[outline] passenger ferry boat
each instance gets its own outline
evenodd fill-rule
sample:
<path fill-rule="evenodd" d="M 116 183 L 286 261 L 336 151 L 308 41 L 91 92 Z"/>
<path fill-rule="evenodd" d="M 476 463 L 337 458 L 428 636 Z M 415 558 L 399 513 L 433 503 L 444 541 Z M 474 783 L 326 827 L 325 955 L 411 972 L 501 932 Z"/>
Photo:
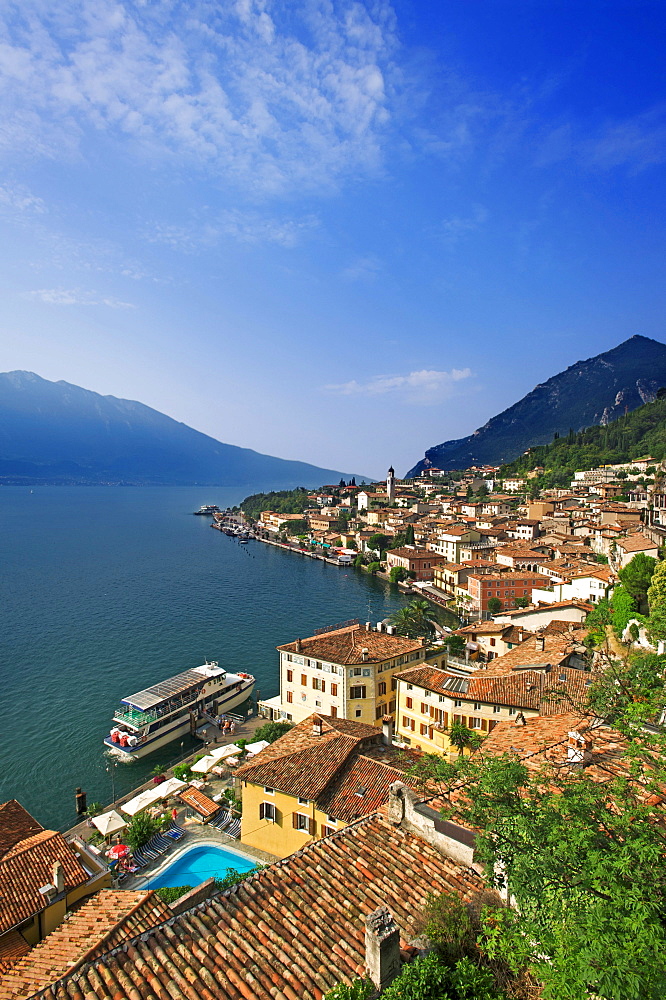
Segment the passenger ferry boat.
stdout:
<path fill-rule="evenodd" d="M 203 665 L 187 670 L 124 699 L 113 717 L 114 726 L 103 742 L 111 751 L 124 758 L 137 758 L 145 756 L 187 733 L 194 733 L 199 720 L 211 721 L 241 705 L 251 695 L 256 679 L 247 673 L 229 673 L 219 666 L 217 661 L 206 661 Z"/>
<path fill-rule="evenodd" d="M 216 513 L 222 513 L 218 505 L 209 504 L 207 505 L 202 505 L 198 511 L 193 512 L 195 515 L 210 516 Z"/>

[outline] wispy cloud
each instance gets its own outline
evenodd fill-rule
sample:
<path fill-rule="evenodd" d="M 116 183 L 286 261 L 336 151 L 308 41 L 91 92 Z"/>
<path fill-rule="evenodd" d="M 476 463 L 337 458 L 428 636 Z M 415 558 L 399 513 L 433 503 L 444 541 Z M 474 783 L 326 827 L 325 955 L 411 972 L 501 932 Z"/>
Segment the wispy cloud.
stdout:
<path fill-rule="evenodd" d="M 372 254 L 368 254 L 357 258 L 341 271 L 341 276 L 345 279 L 351 281 L 366 281 L 375 278 L 382 269 L 382 263 L 379 258 Z"/>
<path fill-rule="evenodd" d="M 381 165 L 383 136 L 390 119 L 387 83 L 392 77 L 397 44 L 394 13 L 388 0 L 376 0 L 367 6 L 352 0 L 306 0 L 288 5 L 268 0 L 240 0 L 216 5 L 200 0 L 185 5 L 162 0 L 148 4 L 122 4 L 107 0 L 64 0 L 55 7 L 46 0 L 26 0 L 20 5 L 8 4 L 0 14 L 0 95 L 5 112 L 0 137 L 9 156 L 20 139 L 22 154 L 59 156 L 84 147 L 89 128 L 133 141 L 148 155 L 197 163 L 257 194 L 334 187 L 346 174 L 375 170 Z"/>
<path fill-rule="evenodd" d="M 6 184 L 0 185 L 0 208 L 7 209 L 20 213 L 30 213 L 43 214 L 47 212 L 46 206 L 43 200 L 31 192 L 21 184 Z"/>
<path fill-rule="evenodd" d="M 144 229 L 143 236 L 149 242 L 163 244 L 184 252 L 195 252 L 215 246 L 227 238 L 248 245 L 273 244 L 288 248 L 297 246 L 320 226 L 318 218 L 313 215 L 297 218 L 272 217 L 253 211 L 243 211 L 239 209 L 222 212 L 216 217 L 200 223 L 196 221 L 181 225 L 174 225 L 166 223 L 156 223 Z"/>
<path fill-rule="evenodd" d="M 463 238 L 480 229 L 487 220 L 488 212 L 482 205 L 474 204 L 471 213 L 465 216 L 454 216 L 443 220 L 439 228 L 439 234 L 448 245 L 455 245 Z"/>
<path fill-rule="evenodd" d="M 411 372 L 406 375 L 379 375 L 362 382 L 355 380 L 325 387 L 327 391 L 341 395 L 374 397 L 390 394 L 401 396 L 405 402 L 429 405 L 437 403 L 451 395 L 457 382 L 473 377 L 470 368 L 445 371 L 427 369 Z"/>
<path fill-rule="evenodd" d="M 43 289 L 35 290 L 29 293 L 30 297 L 38 299 L 50 305 L 68 306 L 72 305 L 103 306 L 115 309 L 130 309 L 137 308 L 131 303 L 125 302 L 109 296 L 100 296 L 93 292 L 87 292 L 74 289 L 67 289 L 57 288 L 55 289 Z"/>
<path fill-rule="evenodd" d="M 595 168 L 606 169 L 625 167 L 634 172 L 638 172 L 653 166 L 666 162 L 666 104 L 661 104 L 635 116 L 621 121 L 606 124 L 594 137 L 582 144 L 582 155 L 587 165 Z"/>

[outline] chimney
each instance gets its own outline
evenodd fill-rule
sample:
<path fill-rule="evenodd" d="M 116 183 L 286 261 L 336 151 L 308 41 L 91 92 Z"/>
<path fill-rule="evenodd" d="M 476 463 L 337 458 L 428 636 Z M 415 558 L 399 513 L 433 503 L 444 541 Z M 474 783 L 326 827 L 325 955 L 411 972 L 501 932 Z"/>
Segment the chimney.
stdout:
<path fill-rule="evenodd" d="M 542 636 L 538 636 L 535 641 L 535 648 L 536 652 L 543 652 L 545 649 L 545 638 Z"/>
<path fill-rule="evenodd" d="M 362 662 L 367 662 L 369 652 L 368 648 L 362 648 L 361 652 L 362 658 Z"/>
<path fill-rule="evenodd" d="M 295 644 L 295 649 L 297 653 L 301 653 L 302 651 L 302 640 L 299 638 L 297 638 Z"/>
<path fill-rule="evenodd" d="M 365 624 L 365 630 L 366 632 L 370 632 L 372 628 L 372 626 L 371 622 L 367 621 Z"/>
<path fill-rule="evenodd" d="M 62 863 L 59 860 L 53 863 L 53 884 L 58 894 L 63 893 L 65 888 L 64 871 Z"/>
<path fill-rule="evenodd" d="M 518 639 L 519 643 L 522 643 L 524 638 L 524 633 L 522 627 L 518 629 Z"/>
<path fill-rule="evenodd" d="M 379 620 L 376 627 L 376 631 L 380 633 L 383 632 L 383 622 Z"/>
<path fill-rule="evenodd" d="M 590 762 L 592 749 L 592 741 L 576 731 L 572 731 L 568 733 L 567 756 L 567 760 L 569 764 L 582 766 Z"/>
<path fill-rule="evenodd" d="M 381 906 L 366 917 L 365 943 L 366 947 L 366 971 L 376 988 L 381 991 L 389 985 L 400 972 L 400 935 L 392 915 L 386 906 Z"/>
<path fill-rule="evenodd" d="M 323 722 L 321 718 L 318 714 L 314 714 L 312 718 L 312 732 L 313 736 L 321 736 L 323 732 Z"/>
<path fill-rule="evenodd" d="M 395 630 L 394 626 L 390 625 L 386 625 L 386 630 L 387 634 L 391 635 L 395 635 Z"/>
<path fill-rule="evenodd" d="M 382 719 L 382 741 L 384 745 L 391 747 L 393 743 L 394 725 L 394 721 L 392 715 L 385 715 Z"/>
<path fill-rule="evenodd" d="M 524 714 L 520 711 L 516 717 L 514 725 L 520 727 L 526 726 L 526 720 Z"/>

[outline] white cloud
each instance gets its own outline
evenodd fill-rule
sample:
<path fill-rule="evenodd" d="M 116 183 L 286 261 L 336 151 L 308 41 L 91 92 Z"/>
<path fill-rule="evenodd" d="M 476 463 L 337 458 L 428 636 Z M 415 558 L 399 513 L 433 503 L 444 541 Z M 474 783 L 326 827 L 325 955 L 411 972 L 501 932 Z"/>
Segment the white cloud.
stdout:
<path fill-rule="evenodd" d="M 406 402 L 424 404 L 434 404 L 451 395 L 457 382 L 472 377 L 472 371 L 468 368 L 453 369 L 449 372 L 427 369 L 412 372 L 406 375 L 379 375 L 362 382 L 355 380 L 340 384 L 326 386 L 326 391 L 347 396 L 380 396 L 389 394 L 400 395 Z"/>
<path fill-rule="evenodd" d="M 482 206 L 477 204 L 472 207 L 471 215 L 465 216 L 456 216 L 442 221 L 440 229 L 440 234 L 448 245 L 455 245 L 464 237 L 480 229 L 486 221 L 488 217 L 488 211 Z"/>
<path fill-rule="evenodd" d="M 228 210 L 202 223 L 194 222 L 182 225 L 158 223 L 144 230 L 144 238 L 153 243 L 160 243 L 185 252 L 193 252 L 215 246 L 226 238 L 248 245 L 273 244 L 292 249 L 299 244 L 319 226 L 319 219 L 312 214 L 301 218 L 280 218 L 261 215 L 255 211 Z"/>
<path fill-rule="evenodd" d="M 612 169 L 618 167 L 626 167 L 636 172 L 666 162 L 666 105 L 661 104 L 629 119 L 613 123 L 609 123 L 594 137 L 582 145 L 583 158 L 587 166 L 604 169 Z"/>
<path fill-rule="evenodd" d="M 44 201 L 40 198 L 32 194 L 28 189 L 21 185 L 4 184 L 0 186 L 0 208 L 12 210 L 21 213 L 32 213 L 41 214 L 46 213 L 47 209 Z"/>
<path fill-rule="evenodd" d="M 39 299 L 47 304 L 56 305 L 102 305 L 110 308 L 119 309 L 137 308 L 131 303 L 127 303 L 112 297 L 104 296 L 99 296 L 95 293 L 59 288 L 61 289 L 41 289 L 30 292 L 30 297 Z"/>
<path fill-rule="evenodd" d="M 358 258 L 345 268 L 341 272 L 342 277 L 349 281 L 369 280 L 374 278 L 382 269 L 382 262 L 374 254 L 369 254 Z"/>
<path fill-rule="evenodd" d="M 55 157 L 85 148 L 86 134 L 91 128 L 135 143 L 146 155 L 199 164 L 259 195 L 333 187 L 347 174 L 379 168 L 385 132 L 390 117 L 386 86 L 395 71 L 394 54 L 397 48 L 394 13 L 388 0 L 376 0 L 367 6 L 352 0 L 303 0 L 281 4 L 274 0 L 239 0 L 216 5 L 203 0 L 182 4 L 167 0 L 138 4 L 99 0 L 63 0 L 55 6 L 46 0 L 26 0 L 0 10 L 0 99 L 4 109 L 0 145 L 11 156 L 19 139 L 22 152 Z"/>

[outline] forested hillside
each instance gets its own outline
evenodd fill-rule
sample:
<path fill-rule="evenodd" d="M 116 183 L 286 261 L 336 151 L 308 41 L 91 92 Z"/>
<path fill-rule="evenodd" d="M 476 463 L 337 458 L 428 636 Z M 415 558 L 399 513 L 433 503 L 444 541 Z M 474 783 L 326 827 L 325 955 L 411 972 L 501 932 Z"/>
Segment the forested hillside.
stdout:
<path fill-rule="evenodd" d="M 571 431 L 565 436 L 557 436 L 550 445 L 533 447 L 514 461 L 500 468 L 499 478 L 522 476 L 536 467 L 544 466 L 545 474 L 534 481 L 540 489 L 553 486 L 567 486 L 573 478 L 575 471 L 605 465 L 625 463 L 642 456 L 651 455 L 657 462 L 666 458 L 666 389 L 661 389 L 657 399 L 604 426 L 592 426 L 578 432 Z"/>

